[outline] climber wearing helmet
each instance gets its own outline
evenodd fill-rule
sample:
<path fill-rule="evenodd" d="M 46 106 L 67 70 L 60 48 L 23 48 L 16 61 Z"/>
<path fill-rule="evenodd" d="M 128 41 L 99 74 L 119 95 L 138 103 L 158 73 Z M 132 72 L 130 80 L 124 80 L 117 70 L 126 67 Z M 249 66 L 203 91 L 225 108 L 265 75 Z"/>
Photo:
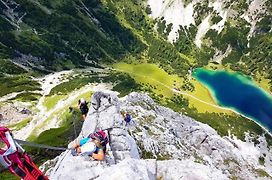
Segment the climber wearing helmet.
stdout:
<path fill-rule="evenodd" d="M 75 141 L 73 145 L 71 146 L 75 149 L 72 152 L 73 155 L 86 155 L 90 156 L 95 160 L 101 161 L 104 160 L 105 156 L 106 145 L 108 141 L 108 139 L 105 132 L 103 131 L 99 131 L 90 135 L 89 137 L 81 139 L 80 141 Z"/>
<path fill-rule="evenodd" d="M 84 121 L 86 117 L 89 110 L 88 106 L 87 105 L 88 103 L 83 99 L 85 98 L 81 98 L 78 102 L 78 106 L 82 114 L 82 118 Z"/>
<path fill-rule="evenodd" d="M 126 124 L 126 126 L 130 124 L 131 120 L 132 119 L 130 114 L 126 112 L 122 113 L 122 115 Z"/>

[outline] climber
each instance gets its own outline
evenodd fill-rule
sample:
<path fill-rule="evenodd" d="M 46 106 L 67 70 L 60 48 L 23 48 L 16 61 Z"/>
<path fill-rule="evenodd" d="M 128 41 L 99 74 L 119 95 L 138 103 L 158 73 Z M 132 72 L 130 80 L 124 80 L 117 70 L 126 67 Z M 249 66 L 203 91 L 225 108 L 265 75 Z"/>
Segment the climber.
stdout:
<path fill-rule="evenodd" d="M 0 126 L 0 141 L 4 143 L 4 147 L 0 146 L 0 163 L 5 169 L 9 169 L 10 172 L 15 175 L 21 178 L 21 179 L 38 180 L 48 180 L 48 179 L 37 167 L 32 161 L 29 156 L 25 153 L 24 149 L 15 141 L 14 141 L 12 136 L 11 133 L 8 128 Z"/>
<path fill-rule="evenodd" d="M 126 121 L 126 127 L 129 123 L 130 124 L 131 119 L 132 119 L 130 114 L 126 112 L 127 113 L 122 113 L 125 123 Z"/>
<path fill-rule="evenodd" d="M 85 98 L 81 98 L 78 102 L 78 106 L 82 114 L 82 118 L 84 121 L 86 117 L 89 110 L 88 106 L 87 105 L 88 103 L 83 99 Z"/>
<path fill-rule="evenodd" d="M 75 155 L 79 155 L 83 156 L 86 155 L 91 156 L 92 159 L 100 161 L 104 160 L 106 148 L 106 144 L 108 143 L 108 138 L 105 132 L 101 130 L 92 134 L 87 137 L 82 139 L 79 141 L 76 139 L 72 146 L 72 153 L 75 157 Z"/>

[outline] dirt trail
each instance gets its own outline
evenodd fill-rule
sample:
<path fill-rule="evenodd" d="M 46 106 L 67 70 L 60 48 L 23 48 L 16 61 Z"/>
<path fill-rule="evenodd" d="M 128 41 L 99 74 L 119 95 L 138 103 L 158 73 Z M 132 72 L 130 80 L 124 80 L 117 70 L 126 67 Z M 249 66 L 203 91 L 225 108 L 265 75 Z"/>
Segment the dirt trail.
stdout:
<path fill-rule="evenodd" d="M 33 129 L 34 128 L 41 123 L 45 119 L 48 117 L 48 113 L 46 109 L 43 105 L 45 98 L 45 96 L 49 94 L 52 88 L 53 88 L 59 84 L 66 81 L 65 76 L 66 76 L 73 72 L 71 71 L 60 71 L 62 72 L 58 72 L 47 75 L 42 78 L 36 79 L 41 85 L 41 89 L 43 89 L 39 92 L 42 96 L 39 100 L 36 106 L 37 110 L 38 110 L 36 114 L 33 117 L 32 121 L 26 126 L 19 131 L 14 133 L 15 137 L 22 139 L 26 139 L 29 136 Z"/>
<path fill-rule="evenodd" d="M 88 92 L 102 90 L 107 90 L 111 88 L 108 84 L 105 84 L 101 83 L 97 85 L 90 84 L 85 86 L 84 86 L 78 90 L 74 91 L 73 92 L 69 94 L 67 98 L 59 101 L 58 102 L 52 109 L 48 110 L 43 106 L 43 104 L 45 97 L 43 96 L 40 100 L 38 109 L 40 110 L 33 118 L 33 120 L 27 126 L 22 129 L 17 133 L 16 134 L 17 137 L 21 139 L 25 139 L 30 136 L 33 132 L 36 136 L 42 132 L 51 128 L 55 128 L 59 127 L 60 123 L 61 123 L 57 116 L 58 115 L 54 115 L 55 112 L 60 112 L 58 111 L 64 110 L 64 108 L 70 105 L 76 99 L 82 94 L 84 94 Z M 45 123 L 45 121 L 51 116 L 53 116 L 51 120 L 51 121 Z"/>

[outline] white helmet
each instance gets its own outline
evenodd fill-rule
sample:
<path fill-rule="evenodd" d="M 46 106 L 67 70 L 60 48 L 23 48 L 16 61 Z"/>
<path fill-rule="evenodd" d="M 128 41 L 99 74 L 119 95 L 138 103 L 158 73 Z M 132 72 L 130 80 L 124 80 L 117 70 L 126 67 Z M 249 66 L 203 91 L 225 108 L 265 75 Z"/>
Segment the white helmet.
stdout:
<path fill-rule="evenodd" d="M 86 100 L 85 102 L 84 98 L 81 98 L 80 100 L 80 104 L 86 104 Z"/>

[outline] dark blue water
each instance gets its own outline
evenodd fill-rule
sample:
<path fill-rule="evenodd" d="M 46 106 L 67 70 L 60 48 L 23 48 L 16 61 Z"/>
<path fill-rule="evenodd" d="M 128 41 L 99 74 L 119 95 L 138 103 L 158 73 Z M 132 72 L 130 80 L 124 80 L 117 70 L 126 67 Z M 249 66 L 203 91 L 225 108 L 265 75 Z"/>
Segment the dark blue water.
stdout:
<path fill-rule="evenodd" d="M 212 94 L 216 102 L 221 106 L 231 108 L 261 124 L 261 125 L 265 127 L 272 133 L 272 96 L 260 88 L 249 78 L 241 74 L 237 73 L 231 73 L 224 71 L 212 71 L 201 68 L 196 70 L 192 73 L 194 77 L 208 88 Z"/>

